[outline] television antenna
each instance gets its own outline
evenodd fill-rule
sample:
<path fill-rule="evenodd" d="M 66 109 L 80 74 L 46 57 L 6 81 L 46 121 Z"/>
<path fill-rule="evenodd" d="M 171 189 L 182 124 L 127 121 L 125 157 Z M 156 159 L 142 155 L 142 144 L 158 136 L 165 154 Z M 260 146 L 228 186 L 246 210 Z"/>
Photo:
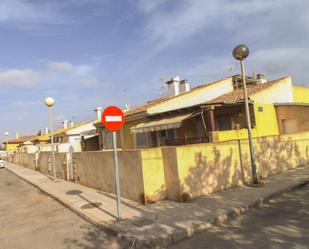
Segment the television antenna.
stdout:
<path fill-rule="evenodd" d="M 165 85 L 164 86 L 165 80 L 162 78 L 160 78 L 160 96 L 163 97 L 164 97 Z"/>

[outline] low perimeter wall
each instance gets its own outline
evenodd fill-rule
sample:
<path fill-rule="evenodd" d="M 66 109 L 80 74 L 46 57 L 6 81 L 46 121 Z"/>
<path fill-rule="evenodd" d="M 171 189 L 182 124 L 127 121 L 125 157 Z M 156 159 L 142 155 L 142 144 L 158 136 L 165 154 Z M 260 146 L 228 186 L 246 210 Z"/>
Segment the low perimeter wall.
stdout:
<path fill-rule="evenodd" d="M 115 180 L 114 169 L 113 152 L 99 152 L 85 152 L 73 153 L 74 176 L 77 183 L 107 192 L 115 193 Z M 119 167 L 121 191 L 121 196 L 139 202 L 143 203 L 145 202 L 142 167 L 140 157 L 140 151 L 136 150 L 137 151 L 119 151 L 118 154 Z"/>
<path fill-rule="evenodd" d="M 237 140 L 226 142 L 198 144 L 174 147 L 162 147 L 139 150 L 119 151 L 118 155 L 120 170 L 121 196 L 142 203 L 149 203 L 164 199 L 179 201 L 184 201 L 252 181 L 249 148 L 247 140 Z M 304 165 L 309 163 L 309 132 L 259 138 L 254 140 L 255 154 L 257 164 L 258 176 L 262 178 L 285 171 L 289 169 Z M 73 158 L 71 162 L 69 153 L 55 153 L 57 177 L 64 179 L 71 179 L 80 184 L 110 193 L 115 193 L 113 153 L 104 151 L 96 151 L 94 152 L 79 152 L 71 154 Z M 22 154 L 10 156 L 10 162 L 18 163 L 28 168 L 39 170 L 46 175 L 52 175 L 51 152 L 42 152 L 38 154 Z"/>
<path fill-rule="evenodd" d="M 199 144 L 162 149 L 165 155 L 165 176 L 167 188 L 167 197 L 172 200 L 183 201 L 203 195 L 240 185 L 252 181 L 250 155 L 248 141 L 244 140 L 227 142 L 203 144 Z M 270 175 L 276 174 L 309 163 L 309 132 L 290 135 L 273 136 L 260 138 L 254 140 L 254 145 L 258 176 L 262 179 Z"/>

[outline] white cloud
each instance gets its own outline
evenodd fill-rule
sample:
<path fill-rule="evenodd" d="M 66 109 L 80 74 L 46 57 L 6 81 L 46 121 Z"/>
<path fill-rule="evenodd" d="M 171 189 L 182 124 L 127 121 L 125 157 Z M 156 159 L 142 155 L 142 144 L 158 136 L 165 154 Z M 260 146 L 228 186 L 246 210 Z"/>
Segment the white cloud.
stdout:
<path fill-rule="evenodd" d="M 274 48 L 270 48 L 260 49 L 253 53 L 252 54 L 249 62 L 248 63 L 248 67 L 251 71 L 260 72 L 265 72 L 275 77 L 285 76 L 289 75 L 293 76 L 295 84 L 301 84 L 308 83 L 309 78 L 307 72 L 308 70 L 309 60 L 308 56 L 303 56 L 309 54 L 309 48 L 303 47 L 291 47 L 283 46 L 285 47 Z"/>
<path fill-rule="evenodd" d="M 60 27 L 60 25 L 69 25 L 77 23 L 85 19 L 81 15 L 77 19 L 72 13 L 73 11 L 82 7 L 87 16 L 104 12 L 105 1 L 101 0 L 67 0 L 63 1 L 59 0 L 49 1 L 41 1 L 19 0 L 1 0 L 0 7 L 0 24 L 11 24 L 15 27 L 26 29 L 39 29 L 47 25 L 51 25 Z"/>
<path fill-rule="evenodd" d="M 81 81 L 82 86 L 88 87 L 91 88 L 96 87 L 98 83 L 97 79 L 93 78 L 87 78 L 89 79 L 85 79 Z"/>
<path fill-rule="evenodd" d="M 76 66 L 75 70 L 75 74 L 80 76 L 84 76 L 88 75 L 94 70 L 94 66 L 93 65 L 89 65 L 85 64 L 84 65 L 80 65 Z"/>
<path fill-rule="evenodd" d="M 19 100 L 21 101 L 15 101 L 11 103 L 12 106 L 19 107 L 31 107 L 35 106 L 44 105 L 39 101 L 25 101 Z"/>
<path fill-rule="evenodd" d="M 135 2 L 140 9 L 145 12 L 149 12 L 153 11 L 158 8 L 162 4 L 167 2 L 167 0 L 136 0 Z"/>
<path fill-rule="evenodd" d="M 74 65 L 71 63 L 67 61 L 59 62 L 57 62 L 53 61 L 55 62 L 50 62 L 48 65 L 48 67 L 51 71 L 59 73 L 69 73 L 73 72 L 74 68 Z"/>
<path fill-rule="evenodd" d="M 20 0 L 2 0 L 1 3 L 0 19 L 0 23 L 12 22 L 18 23 L 22 25 L 26 25 L 30 23 L 50 24 L 54 24 L 62 22 L 63 20 L 59 13 L 58 9 L 59 5 L 47 1 L 43 3 L 37 3 L 28 1 Z"/>
<path fill-rule="evenodd" d="M 12 69 L 0 72 L 0 85 L 5 86 L 32 86 L 36 84 L 40 78 L 40 73 L 30 69 L 23 69 L 25 70 L 17 69 Z"/>
<path fill-rule="evenodd" d="M 267 0 L 246 0 L 248 1 L 238 0 L 233 1 L 227 0 L 220 0 L 216 1 L 204 0 L 180 0 L 174 3 L 173 7 L 169 6 L 170 1 L 153 1 L 141 0 L 135 2 L 137 7 L 145 12 L 146 23 L 143 35 L 145 42 L 154 44 L 154 49 L 152 49 L 152 53 L 158 52 L 168 47 L 176 44 L 183 43 L 188 39 L 201 32 L 213 32 L 214 27 L 221 32 L 230 31 L 236 29 L 236 26 L 240 31 L 246 24 L 246 28 L 258 16 L 263 19 L 268 18 L 269 14 L 275 10 L 277 12 L 295 2 L 288 0 L 275 0 L 271 1 Z M 259 32 L 259 30 L 249 28 L 248 33 Z M 156 8 L 164 4 L 166 8 Z M 303 2 L 303 0 L 298 0 L 298 2 Z M 267 25 L 263 27 L 267 30 Z"/>
<path fill-rule="evenodd" d="M 190 0 L 162 1 L 157 5 L 146 1 L 136 0 L 137 8 L 145 12 L 145 26 L 142 34 L 143 41 L 146 47 L 151 47 L 143 59 L 148 60 L 163 50 L 173 48 L 178 45 L 197 43 L 198 39 L 205 43 L 205 50 L 195 57 L 198 63 L 182 68 L 183 74 L 202 80 L 206 78 L 216 79 L 216 77 L 221 78 L 229 74 L 224 68 L 235 62 L 227 49 L 231 51 L 237 43 L 245 43 L 250 46 L 251 53 L 246 63 L 249 73 L 257 73 L 261 72 L 269 74 L 270 78 L 290 74 L 294 76 L 296 82 L 304 83 L 309 81 L 307 70 L 309 63 L 307 56 L 309 51 L 308 47 L 309 33 L 306 28 L 309 24 L 308 12 L 309 6 L 306 0 L 257 0 L 220 0 L 216 1 L 204 0 Z"/>

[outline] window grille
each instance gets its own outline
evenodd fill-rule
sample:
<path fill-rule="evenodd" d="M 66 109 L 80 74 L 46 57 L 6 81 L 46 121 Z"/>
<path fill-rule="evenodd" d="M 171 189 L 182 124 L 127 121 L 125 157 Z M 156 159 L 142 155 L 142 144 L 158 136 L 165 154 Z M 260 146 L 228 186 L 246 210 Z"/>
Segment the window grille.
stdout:
<path fill-rule="evenodd" d="M 217 119 L 218 121 L 218 125 L 219 131 L 230 130 L 232 130 L 232 118 L 230 117 L 222 117 Z"/>

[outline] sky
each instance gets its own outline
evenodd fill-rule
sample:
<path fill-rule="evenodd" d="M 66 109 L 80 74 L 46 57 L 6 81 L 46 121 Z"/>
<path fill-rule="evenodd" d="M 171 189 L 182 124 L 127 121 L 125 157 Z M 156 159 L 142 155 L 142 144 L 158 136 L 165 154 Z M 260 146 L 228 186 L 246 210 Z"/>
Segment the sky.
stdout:
<path fill-rule="evenodd" d="M 288 75 L 292 75 L 294 84 L 309 85 L 309 14 L 309 1 L 303 0 L 136 0 L 0 0 L 0 114 L 0 141 L 4 139 L 4 131 L 10 132 L 9 138 L 14 138 L 17 132 L 23 135 L 36 133 L 48 126 L 48 112 L 43 102 L 45 97 L 50 96 L 55 99 L 54 114 L 54 126 L 59 127 L 64 119 L 76 122 L 95 119 L 94 109 L 99 106 L 117 105 L 124 108 L 126 103 L 133 107 L 160 96 L 161 83 L 178 74 L 183 79 L 187 79 L 191 87 L 223 78 L 239 72 L 239 66 L 232 56 L 232 50 L 237 44 L 244 43 L 248 45 L 250 54 L 246 61 L 247 74 L 264 73 L 270 79 Z"/>

